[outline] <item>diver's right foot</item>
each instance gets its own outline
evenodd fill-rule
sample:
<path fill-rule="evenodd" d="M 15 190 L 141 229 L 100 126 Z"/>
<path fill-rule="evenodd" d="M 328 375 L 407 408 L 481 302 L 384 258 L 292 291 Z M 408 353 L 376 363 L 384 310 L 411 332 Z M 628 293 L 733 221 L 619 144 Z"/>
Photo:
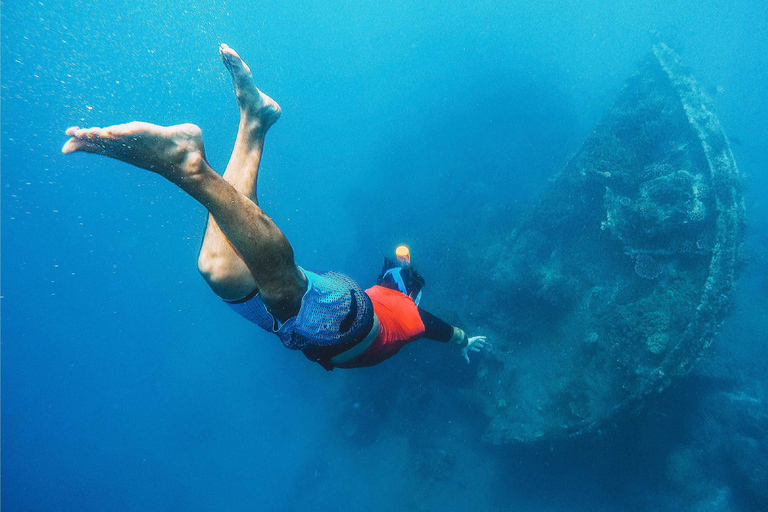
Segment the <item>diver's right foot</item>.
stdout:
<path fill-rule="evenodd" d="M 237 53 L 226 44 L 222 44 L 219 49 L 220 56 L 224 65 L 231 74 L 241 115 L 241 123 L 245 123 L 248 128 L 254 130 L 255 134 L 263 136 L 271 125 L 277 121 L 281 114 L 281 108 L 274 100 L 259 90 L 255 85 L 251 71 L 245 62 L 241 59 Z"/>

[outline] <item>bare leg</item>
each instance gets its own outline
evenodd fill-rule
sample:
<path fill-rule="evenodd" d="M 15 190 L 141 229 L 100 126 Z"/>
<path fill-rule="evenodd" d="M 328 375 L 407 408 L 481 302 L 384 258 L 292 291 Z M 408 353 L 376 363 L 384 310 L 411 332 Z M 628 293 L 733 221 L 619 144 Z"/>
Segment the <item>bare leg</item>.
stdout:
<path fill-rule="evenodd" d="M 71 137 L 61 150 L 65 153 L 81 151 L 108 156 L 157 173 L 178 186 L 207 208 L 227 238 L 239 253 L 256 282 L 265 305 L 279 320 L 284 321 L 298 313 L 308 283 L 294 261 L 292 248 L 274 222 L 250 199 L 238 191 L 211 168 L 204 157 L 202 134 L 198 126 L 188 124 L 166 127 L 136 122 L 104 128 L 80 129 L 76 127 L 69 128 L 66 133 Z"/>
<path fill-rule="evenodd" d="M 278 104 L 256 88 L 249 68 L 234 50 L 223 44 L 219 50 L 222 61 L 231 74 L 240 112 L 240 121 L 237 137 L 233 151 L 223 177 L 239 192 L 248 197 L 258 205 L 257 194 L 257 179 L 265 135 L 270 126 L 279 118 L 281 111 Z M 209 215 L 203 243 L 198 260 L 198 268 L 214 292 L 226 300 L 235 300 L 246 296 L 257 288 L 256 281 L 242 258 L 223 233 L 213 217 Z"/>

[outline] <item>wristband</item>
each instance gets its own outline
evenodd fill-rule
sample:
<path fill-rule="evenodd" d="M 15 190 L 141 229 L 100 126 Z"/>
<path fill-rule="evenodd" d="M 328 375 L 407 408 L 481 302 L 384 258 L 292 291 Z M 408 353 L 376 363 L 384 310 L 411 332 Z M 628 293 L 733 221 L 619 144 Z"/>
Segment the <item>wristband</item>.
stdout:
<path fill-rule="evenodd" d="M 447 342 L 453 344 L 463 347 L 467 345 L 467 338 L 465 332 L 461 329 L 457 327 L 453 327 L 453 333 L 452 337 Z"/>

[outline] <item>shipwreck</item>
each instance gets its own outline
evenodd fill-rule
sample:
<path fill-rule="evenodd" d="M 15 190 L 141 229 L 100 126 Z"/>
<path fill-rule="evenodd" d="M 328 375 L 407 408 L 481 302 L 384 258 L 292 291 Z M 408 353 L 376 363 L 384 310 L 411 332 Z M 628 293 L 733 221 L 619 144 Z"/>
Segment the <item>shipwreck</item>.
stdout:
<path fill-rule="evenodd" d="M 457 265 L 458 279 L 473 301 L 460 304 L 466 325 L 494 341 L 494 354 L 479 367 L 476 397 L 489 417 L 486 439 L 494 443 L 533 443 L 597 431 L 618 414 L 641 405 L 644 397 L 667 387 L 673 380 L 687 374 L 709 346 L 730 307 L 730 292 L 743 259 L 744 209 L 739 173 L 726 137 L 706 95 L 674 51 L 659 43 L 624 87 L 617 101 L 561 172 L 554 177 L 539 201 L 528 209 L 502 237 L 482 242 L 481 266 L 475 250 Z"/>

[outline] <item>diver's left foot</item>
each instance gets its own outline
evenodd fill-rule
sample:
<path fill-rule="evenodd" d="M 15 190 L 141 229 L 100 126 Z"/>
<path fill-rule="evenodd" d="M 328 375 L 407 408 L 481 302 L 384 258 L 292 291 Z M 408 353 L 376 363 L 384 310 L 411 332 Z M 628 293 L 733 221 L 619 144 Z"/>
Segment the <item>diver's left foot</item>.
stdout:
<path fill-rule="evenodd" d="M 80 151 L 108 156 L 156 173 L 179 185 L 210 168 L 202 165 L 204 158 L 202 132 L 198 126 L 191 124 L 185 124 L 166 127 L 142 122 L 133 122 L 104 128 L 87 128 L 71 127 L 65 132 L 70 137 L 61 150 L 66 154 Z"/>

